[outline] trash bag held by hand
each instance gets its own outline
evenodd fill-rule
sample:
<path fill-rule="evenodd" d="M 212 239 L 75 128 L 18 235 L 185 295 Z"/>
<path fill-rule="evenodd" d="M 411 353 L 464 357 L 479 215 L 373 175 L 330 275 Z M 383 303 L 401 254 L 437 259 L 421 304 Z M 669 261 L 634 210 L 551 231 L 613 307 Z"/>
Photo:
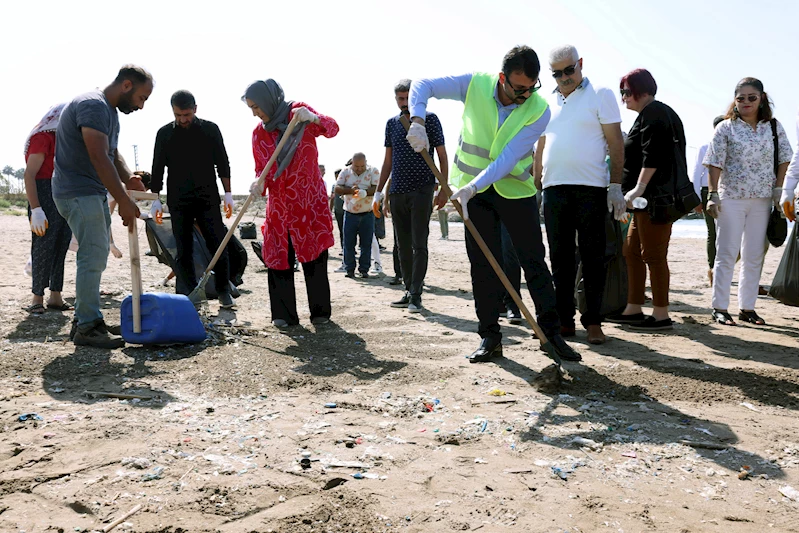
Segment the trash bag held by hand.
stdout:
<path fill-rule="evenodd" d="M 783 245 L 787 237 L 787 220 L 782 217 L 780 208 L 773 207 L 770 215 L 766 233 L 768 241 L 772 246 L 779 247 Z"/>
<path fill-rule="evenodd" d="M 799 237 L 797 230 L 799 223 L 795 223 L 790 238 L 787 243 L 782 257 L 769 291 L 769 295 L 786 305 L 795 306 L 799 306 Z"/>

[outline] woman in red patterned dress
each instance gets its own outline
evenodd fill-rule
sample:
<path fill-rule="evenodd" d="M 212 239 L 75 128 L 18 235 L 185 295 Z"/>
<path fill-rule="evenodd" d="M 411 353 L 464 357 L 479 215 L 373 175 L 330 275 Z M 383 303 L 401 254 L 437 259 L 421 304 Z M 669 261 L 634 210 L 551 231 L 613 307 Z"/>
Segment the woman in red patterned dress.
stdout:
<path fill-rule="evenodd" d="M 280 140 L 291 118 L 296 115 L 300 122 L 294 129 L 263 182 L 256 179 L 251 188 L 251 193 L 267 197 L 266 218 L 262 230 L 264 241 L 262 249 L 264 263 L 268 268 L 268 284 L 273 325 L 283 327 L 299 324 L 296 303 L 293 264 L 296 257 L 302 265 L 305 279 L 312 323 L 317 325 L 327 323 L 331 315 L 331 296 L 327 270 L 328 250 L 334 243 L 332 223 L 325 184 L 319 170 L 316 136 L 333 137 L 340 131 L 334 119 L 317 113 L 305 103 L 286 101 L 282 88 L 275 80 L 269 79 L 250 84 L 242 98 L 261 122 L 255 129 L 252 137 L 256 176 L 259 177 Z"/>

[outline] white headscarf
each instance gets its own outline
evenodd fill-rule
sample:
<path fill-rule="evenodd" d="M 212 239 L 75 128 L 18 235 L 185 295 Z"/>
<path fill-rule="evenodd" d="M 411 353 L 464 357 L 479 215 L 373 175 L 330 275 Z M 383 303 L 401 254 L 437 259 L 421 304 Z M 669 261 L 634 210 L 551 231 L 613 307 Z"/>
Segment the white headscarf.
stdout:
<path fill-rule="evenodd" d="M 26 139 L 24 149 L 24 154 L 27 155 L 31 138 L 38 133 L 56 131 L 61 116 L 67 105 L 65 102 L 51 107 L 36 126 L 31 130 Z"/>

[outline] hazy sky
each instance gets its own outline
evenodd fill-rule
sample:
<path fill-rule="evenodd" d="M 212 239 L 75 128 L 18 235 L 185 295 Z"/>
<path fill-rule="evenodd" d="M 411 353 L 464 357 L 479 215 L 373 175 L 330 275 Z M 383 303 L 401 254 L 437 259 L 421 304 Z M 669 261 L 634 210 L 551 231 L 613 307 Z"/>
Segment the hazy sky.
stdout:
<path fill-rule="evenodd" d="M 133 145 L 138 145 L 140 169 L 150 170 L 156 129 L 172 120 L 169 98 L 176 89 L 188 89 L 196 95 L 199 116 L 219 124 L 231 160 L 233 193 L 245 194 L 254 175 L 250 138 L 257 121 L 240 98 L 250 81 L 272 77 L 282 83 L 288 99 L 304 101 L 338 121 L 341 131 L 335 139 L 319 139 L 320 161 L 328 167 L 328 179 L 355 151 L 363 151 L 372 165 L 382 165 L 385 121 L 397 112 L 392 86 L 401 78 L 431 77 L 477 71 L 499 72 L 504 53 L 517 43 L 534 47 L 542 61 L 543 92 L 555 88 L 547 63 L 548 51 L 559 44 L 574 43 L 584 60 L 584 73 L 596 84 L 617 89 L 620 76 L 637 67 L 649 68 L 659 85 L 657 98 L 673 107 L 684 121 L 689 146 L 695 147 L 707 141 L 712 132 L 712 119 L 728 107 L 736 82 L 745 75 L 760 78 L 776 106 L 775 111 L 795 146 L 795 122 L 799 101 L 796 23 L 799 18 L 799 2 L 735 0 L 647 2 L 581 0 L 480 2 L 471 0 L 424 2 L 367 2 L 363 1 L 245 2 L 231 0 L 207 4 L 148 0 L 121 3 L 82 0 L 72 1 L 5 2 L 3 8 L 0 97 L 0 166 L 24 166 L 22 148 L 26 135 L 50 106 L 111 82 L 121 64 L 132 62 L 150 69 L 157 85 L 145 108 L 121 119 L 120 150 L 133 167 Z M 435 101 L 428 107 L 441 117 L 451 161 L 460 125 L 462 103 Z M 623 130 L 629 129 L 636 115 L 623 109 Z M 689 148 L 689 166 L 695 150 Z"/>

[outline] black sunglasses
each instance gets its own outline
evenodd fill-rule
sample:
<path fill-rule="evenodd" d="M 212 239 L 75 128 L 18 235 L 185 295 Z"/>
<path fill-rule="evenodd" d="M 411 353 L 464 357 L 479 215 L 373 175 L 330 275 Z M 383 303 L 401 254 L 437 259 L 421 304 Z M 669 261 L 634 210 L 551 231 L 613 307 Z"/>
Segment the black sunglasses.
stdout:
<path fill-rule="evenodd" d="M 528 92 L 536 93 L 541 87 L 540 77 L 537 82 L 533 87 L 529 87 L 521 89 L 516 89 L 510 81 L 506 77 L 506 82 L 510 87 L 513 91 L 516 96 L 520 96 Z"/>
<path fill-rule="evenodd" d="M 578 63 L 574 63 L 576 64 L 567 67 L 562 70 L 552 70 L 552 77 L 556 79 L 560 78 L 565 74 L 566 76 L 570 76 L 574 74 L 577 67 Z"/>
<path fill-rule="evenodd" d="M 620 89 L 620 93 L 622 97 L 631 97 L 633 94 L 631 90 L 632 89 Z"/>
<path fill-rule="evenodd" d="M 746 96 L 740 95 L 742 96 L 738 96 L 734 99 L 738 102 L 744 102 L 744 100 L 748 100 L 748 102 L 754 102 L 758 100 L 760 96 L 756 95 L 750 95 Z"/>

